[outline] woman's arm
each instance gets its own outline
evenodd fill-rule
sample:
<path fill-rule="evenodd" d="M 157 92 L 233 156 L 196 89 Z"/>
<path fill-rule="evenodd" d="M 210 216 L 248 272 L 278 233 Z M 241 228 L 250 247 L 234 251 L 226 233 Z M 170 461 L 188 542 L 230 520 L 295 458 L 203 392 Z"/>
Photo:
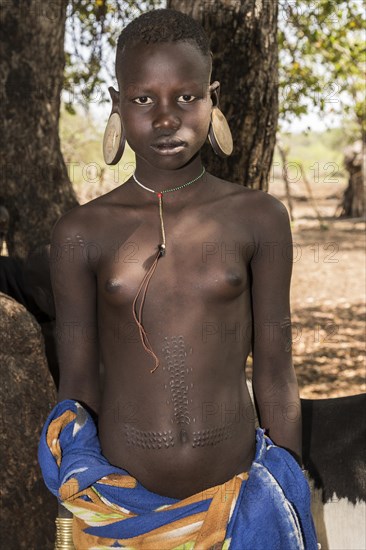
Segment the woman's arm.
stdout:
<path fill-rule="evenodd" d="M 69 398 L 80 401 L 96 414 L 98 413 L 100 395 L 99 386 L 99 360 L 97 318 L 96 278 L 87 255 L 88 229 L 88 213 L 81 207 L 77 207 L 58 220 L 52 234 L 50 266 L 52 287 L 54 296 L 56 313 L 56 341 L 60 370 L 60 380 L 58 396 L 59 401 Z"/>
<path fill-rule="evenodd" d="M 269 436 L 278 445 L 288 449 L 301 463 L 301 409 L 297 382 L 292 360 L 291 342 L 290 291 L 293 252 L 289 218 L 285 206 L 271 195 L 261 193 L 259 197 L 260 203 L 258 210 L 260 214 L 260 220 L 255 229 L 256 251 L 251 261 L 252 280 L 253 336 L 253 388 L 259 414 L 261 427 L 268 429 Z"/>

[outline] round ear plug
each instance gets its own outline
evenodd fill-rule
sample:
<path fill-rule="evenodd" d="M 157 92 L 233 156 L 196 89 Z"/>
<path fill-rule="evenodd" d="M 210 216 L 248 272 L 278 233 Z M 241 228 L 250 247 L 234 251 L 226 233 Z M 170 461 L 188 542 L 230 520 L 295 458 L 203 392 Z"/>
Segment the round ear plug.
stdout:
<path fill-rule="evenodd" d="M 233 141 L 231 133 L 229 126 L 225 117 L 221 111 L 217 106 L 214 106 L 212 110 L 210 127 L 208 137 L 211 145 L 214 151 L 218 156 L 225 157 L 230 156 L 233 150 Z"/>
<path fill-rule="evenodd" d="M 105 131 L 103 139 L 103 154 L 105 163 L 109 165 L 114 165 L 118 163 L 122 156 L 125 146 L 126 139 L 123 131 L 123 127 L 121 119 L 118 113 L 114 112 L 109 118 Z"/>

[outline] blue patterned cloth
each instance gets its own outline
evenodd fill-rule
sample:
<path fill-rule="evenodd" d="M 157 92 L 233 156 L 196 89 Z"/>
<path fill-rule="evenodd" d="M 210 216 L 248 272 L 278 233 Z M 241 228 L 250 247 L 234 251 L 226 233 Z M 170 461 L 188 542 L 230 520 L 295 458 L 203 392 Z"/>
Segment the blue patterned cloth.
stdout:
<path fill-rule="evenodd" d="M 126 471 L 111 465 L 102 454 L 95 424 L 88 412 L 77 401 L 65 400 L 57 405 L 50 414 L 43 429 L 39 449 L 39 461 L 47 488 L 74 514 L 74 543 L 77 549 L 93 548 L 127 548 L 131 550 L 209 550 L 214 545 L 225 550 L 317 550 L 316 536 L 310 509 L 310 490 L 302 471 L 292 455 L 282 448 L 275 446 L 261 428 L 256 430 L 256 452 L 250 471 L 236 476 L 225 483 L 182 500 L 161 496 L 148 490 Z"/>

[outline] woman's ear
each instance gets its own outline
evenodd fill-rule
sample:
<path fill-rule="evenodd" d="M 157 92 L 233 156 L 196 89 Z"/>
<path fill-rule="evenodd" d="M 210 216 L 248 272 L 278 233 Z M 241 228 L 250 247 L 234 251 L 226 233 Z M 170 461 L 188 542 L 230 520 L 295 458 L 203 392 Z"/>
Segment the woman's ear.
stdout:
<path fill-rule="evenodd" d="M 211 119 L 208 136 L 209 141 L 215 153 L 216 154 L 221 157 L 226 157 L 232 154 L 233 148 L 233 142 L 230 129 L 225 117 L 219 108 L 219 98 L 220 84 L 218 81 L 214 81 L 209 87 L 212 102 Z"/>
<path fill-rule="evenodd" d="M 213 107 L 218 107 L 219 105 L 219 98 L 220 88 L 220 84 L 218 81 L 214 81 L 209 87 L 210 95 L 212 102 Z"/>
<path fill-rule="evenodd" d="M 108 90 L 112 101 L 112 105 L 111 114 L 115 112 L 118 112 L 119 114 L 119 92 L 112 87 L 109 87 Z"/>
<path fill-rule="evenodd" d="M 108 88 L 112 102 L 111 114 L 108 121 L 103 139 L 103 155 L 106 164 L 111 165 L 117 164 L 123 154 L 126 141 L 124 130 L 119 107 L 119 92 L 112 87 Z"/>

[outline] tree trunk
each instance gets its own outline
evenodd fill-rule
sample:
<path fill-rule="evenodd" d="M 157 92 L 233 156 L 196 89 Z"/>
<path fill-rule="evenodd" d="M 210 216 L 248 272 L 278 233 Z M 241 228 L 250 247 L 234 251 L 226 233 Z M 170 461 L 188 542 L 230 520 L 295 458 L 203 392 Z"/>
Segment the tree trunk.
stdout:
<path fill-rule="evenodd" d="M 277 37 L 277 16 L 278 6 L 276 1 L 254 0 L 218 0 L 214 2 L 206 0 L 168 0 L 168 7 L 181 11 L 200 21 L 211 39 L 211 49 L 214 56 L 212 81 L 219 80 L 221 84 L 220 107 L 228 121 L 233 135 L 234 149 L 232 156 L 225 160 L 215 156 L 207 147 L 204 151 L 204 161 L 207 168 L 219 177 L 250 187 L 268 190 L 268 177 L 274 151 L 278 114 L 278 83 L 277 64 L 278 60 Z"/>
<path fill-rule="evenodd" d="M 1 427 L 0 436 L 0 458 L 2 466 L 0 470 L 1 504 L 0 530 L 1 536 L 0 548 L 10 550 L 50 550 L 54 548 L 55 532 L 54 522 L 57 512 L 57 500 L 44 485 L 37 458 L 37 450 L 42 427 L 47 417 L 57 400 L 54 384 L 48 371 L 41 331 L 33 316 L 20 304 L 5 294 L 0 293 L 0 361 L 1 369 L 0 402 Z"/>
<path fill-rule="evenodd" d="M 351 217 L 356 218 L 365 216 L 366 212 L 366 144 L 362 140 L 358 140 L 346 148 L 344 152 L 344 163 L 349 175 L 348 185 L 344 193 L 343 200 L 341 206 L 341 217 Z"/>
<path fill-rule="evenodd" d="M 64 55 L 64 35 L 67 0 L 58 0 L 43 3 L 38 0 L 8 0 L 1 3 L 1 31 L 0 100 L 3 107 L 2 117 L 3 123 L 1 153 L 2 180 L 0 196 L 0 203 L 9 210 L 10 220 L 7 244 L 9 255 L 25 258 L 28 252 L 37 245 L 49 242 L 52 227 L 61 214 L 75 206 L 77 201 L 68 176 L 66 167 L 61 154 L 58 127 L 60 107 L 60 95 L 63 83 Z"/>

